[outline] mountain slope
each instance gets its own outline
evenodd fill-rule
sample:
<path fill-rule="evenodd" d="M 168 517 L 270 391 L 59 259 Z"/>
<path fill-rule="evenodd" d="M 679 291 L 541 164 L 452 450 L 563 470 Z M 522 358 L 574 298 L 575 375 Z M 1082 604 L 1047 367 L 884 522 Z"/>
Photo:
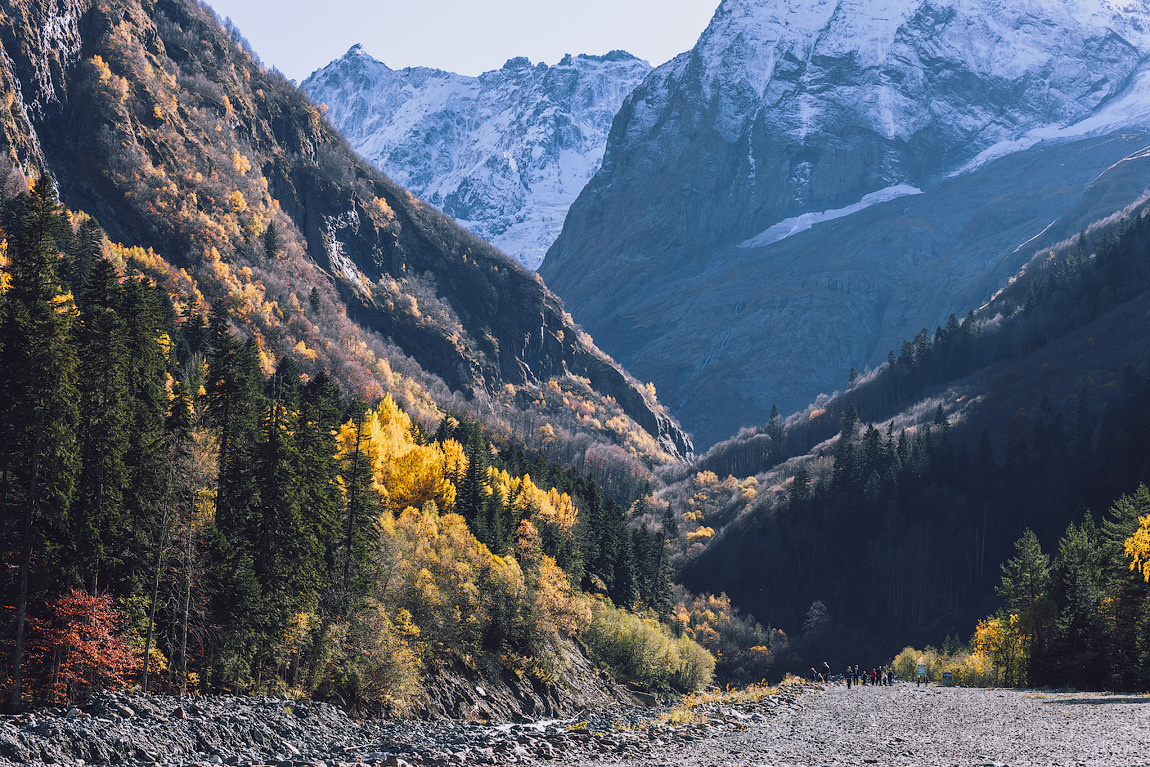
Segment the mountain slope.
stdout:
<path fill-rule="evenodd" d="M 650 65 L 620 50 L 603 56 L 567 56 L 555 66 L 533 65 L 525 58 L 510 59 L 502 68 L 472 78 L 429 68 L 390 69 L 355 46 L 344 56 L 309 76 L 300 86 L 315 102 L 327 105 L 326 116 L 343 132 L 354 149 L 422 199 L 445 211 L 474 233 L 489 240 L 529 268 L 536 269 L 561 228 L 567 209 L 599 166 L 611 121 L 625 97 L 650 72 Z"/>
<path fill-rule="evenodd" d="M 0 117 L 0 150 L 21 170 L 40 163 L 56 177 L 65 203 L 95 215 L 112 239 L 153 249 L 195 278 L 210 304 L 231 309 L 237 324 L 258 341 L 266 357 L 294 354 L 306 368 L 327 367 L 350 389 L 371 397 L 391 389 L 410 407 L 471 409 L 491 424 L 529 436 L 551 421 L 565 433 L 585 432 L 599 442 L 605 437 L 649 457 L 689 451 L 689 442 L 649 393 L 596 348 L 539 280 L 358 159 L 301 92 L 254 61 L 235 32 L 226 32 L 208 8 L 185 0 L 5 2 L 0 27 L 0 69 L 7 108 Z M 573 413 L 563 394 L 599 410 L 601 421 Z M 643 424 L 628 437 L 627 421 Z"/>
<path fill-rule="evenodd" d="M 1144 8 L 1117 11 L 1101 0 L 1049 1 L 1002 8 L 976 0 L 789 4 L 726 0 L 693 50 L 657 69 L 625 102 L 612 128 L 602 168 L 578 199 L 539 272 L 608 351 L 655 384 L 704 445 L 736 426 L 765 420 L 772 401 L 791 410 L 838 383 L 850 366 L 878 365 L 889 350 L 872 328 L 887 325 L 895 339 L 970 303 L 945 292 L 917 298 L 913 318 L 890 312 L 893 290 L 916 280 L 912 267 L 971 237 L 996 239 L 990 250 L 1011 252 L 1059 217 L 1094 178 L 1122 156 L 1100 152 L 1088 163 L 1073 141 L 1105 136 L 1146 122 L 1143 62 L 1148 48 Z M 961 247 L 936 270 L 966 274 L 954 284 L 987 296 L 1025 257 L 1001 270 L 963 257 Z M 1017 161 L 1011 177 L 989 173 L 985 190 L 962 178 L 998 157 L 1045 146 L 1071 153 L 1065 159 L 1079 168 L 1073 181 L 1058 177 L 1063 158 L 1038 153 Z M 919 191 L 936 192 L 937 209 L 917 227 L 925 236 L 913 239 L 896 216 L 918 202 Z M 774 344 L 771 369 L 762 369 L 762 345 L 744 343 L 746 335 L 776 336 L 781 323 L 790 335 Z M 773 301 L 767 331 L 740 318 L 744 305 Z M 841 308 L 824 296 L 808 304 L 806 291 L 820 280 L 848 294 Z M 693 348 L 700 365 L 671 365 L 654 347 Z M 892 243 L 867 233 L 879 214 L 891 214 Z M 700 395 L 720 405 L 715 426 L 691 406 Z M 684 286 L 701 293 L 688 310 L 663 311 L 682 303 Z M 837 347 L 808 360 L 807 351 L 833 337 Z M 984 214 L 954 229 L 962 209 L 982 209 Z M 780 236 L 812 224 L 806 243 Z M 880 262 L 885 278 L 856 279 Z M 728 379 L 737 394 L 725 400 L 716 390 Z M 719 317 L 737 327 L 730 333 L 714 328 Z M 866 204 L 901 195 L 905 198 L 867 209 Z M 950 230 L 939 244 L 933 232 L 939 227 Z M 1012 209 L 1011 198 L 1028 198 L 1019 210 Z"/>
<path fill-rule="evenodd" d="M 967 634 L 976 619 L 994 608 L 992 593 L 1016 539 L 1030 527 L 1049 548 L 1086 507 L 1099 513 L 1150 476 L 1150 452 L 1143 425 L 1150 416 L 1150 340 L 1145 321 L 1150 305 L 1146 250 L 1150 237 L 1150 212 L 1145 201 L 1084 229 L 1084 233 L 1040 252 L 996 297 L 964 319 L 907 340 L 897 357 L 834 398 L 822 398 L 783 424 L 748 431 L 715 447 L 696 464 L 696 471 L 662 494 L 674 508 L 702 510 L 683 517 L 683 578 L 691 588 L 724 588 L 738 606 L 791 632 L 799 628 L 813 600 L 823 600 L 845 646 L 856 641 L 885 657 L 909 637 L 937 644 L 947 633 Z M 718 484 L 712 472 L 757 478 Z M 714 534 L 698 535 L 704 525 Z"/>

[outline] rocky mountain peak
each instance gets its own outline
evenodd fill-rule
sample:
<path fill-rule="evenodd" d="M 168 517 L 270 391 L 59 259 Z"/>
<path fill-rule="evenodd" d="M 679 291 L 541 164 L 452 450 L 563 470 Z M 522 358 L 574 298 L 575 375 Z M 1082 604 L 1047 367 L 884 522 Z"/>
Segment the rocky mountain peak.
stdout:
<path fill-rule="evenodd" d="M 566 55 L 553 67 L 521 57 L 509 59 L 501 68 L 472 77 L 422 67 L 393 71 L 356 48 L 309 77 L 302 86 L 314 100 L 327 104 L 329 119 L 344 132 L 354 149 L 415 193 L 532 269 L 537 267 L 561 228 L 568 207 L 600 165 L 611 121 L 626 96 L 650 71 L 650 65 L 621 50 L 602 55 Z"/>

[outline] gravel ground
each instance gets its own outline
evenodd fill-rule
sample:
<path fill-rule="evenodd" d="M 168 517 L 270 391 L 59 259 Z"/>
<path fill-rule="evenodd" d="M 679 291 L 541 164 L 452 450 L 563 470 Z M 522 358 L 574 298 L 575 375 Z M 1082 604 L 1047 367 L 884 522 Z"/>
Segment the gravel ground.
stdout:
<path fill-rule="evenodd" d="M 970 767 L 974 765 L 1007 765 L 1011 767 L 1080 765 L 1116 767 L 1150 766 L 1150 696 L 1113 694 L 916 687 L 912 684 L 897 684 L 893 687 L 831 688 L 802 696 L 797 706 L 780 709 L 778 715 L 738 732 L 725 733 L 673 750 L 654 752 L 642 760 L 603 759 L 581 762 L 581 767 L 616 765 L 673 765 L 680 767 L 719 765 L 767 765 L 774 767 L 837 765 L 875 765 L 894 767 Z"/>
<path fill-rule="evenodd" d="M 353 721 L 332 706 L 280 699 L 209 697 L 194 700 L 105 694 L 70 712 L 48 710 L 0 719 L 0 764 L 135 765 L 142 767 L 189 765 L 272 765 L 276 767 L 430 767 L 452 765 L 553 764 L 576 767 L 656 767 L 880 765 L 889 767 L 1060 766 L 1150 767 L 1150 696 L 1086 693 L 930 688 L 898 683 L 892 688 L 788 685 L 759 703 L 710 703 L 696 709 L 694 721 L 677 727 L 659 720 L 666 708 L 601 710 L 570 719 L 500 725 L 471 722 Z"/>

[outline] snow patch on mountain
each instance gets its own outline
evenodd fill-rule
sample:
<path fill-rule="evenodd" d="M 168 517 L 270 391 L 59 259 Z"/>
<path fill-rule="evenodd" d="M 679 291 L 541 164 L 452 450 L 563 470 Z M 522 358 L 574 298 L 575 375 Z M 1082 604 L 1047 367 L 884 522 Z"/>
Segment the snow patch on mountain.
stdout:
<path fill-rule="evenodd" d="M 471 77 L 429 68 L 390 69 L 356 45 L 344 56 L 308 77 L 302 87 L 314 101 L 325 103 L 329 120 L 343 132 L 354 149 L 401 184 L 450 215 L 474 233 L 489 240 L 529 268 L 536 269 L 562 227 L 568 208 L 600 166 L 612 119 L 627 95 L 652 69 L 647 63 L 619 50 L 603 56 L 567 56 L 552 67 L 520 57 L 508 61 L 502 68 Z"/>
<path fill-rule="evenodd" d="M 792 217 L 773 225 L 757 235 L 738 244 L 742 248 L 766 246 L 809 229 L 817 224 L 852 215 L 875 205 L 891 201 L 905 196 L 921 194 L 922 190 L 906 184 L 900 184 L 867 194 L 858 202 L 842 208 L 818 212 L 811 212 Z"/>
<path fill-rule="evenodd" d="M 1133 78 L 1129 86 L 1090 116 L 1065 127 L 1048 125 L 1032 129 L 1021 136 L 998 142 L 987 148 L 970 161 L 948 175 L 954 177 L 974 170 L 992 161 L 1019 151 L 1024 151 L 1044 141 L 1056 141 L 1103 135 L 1126 129 L 1150 125 L 1150 68 L 1143 68 Z"/>

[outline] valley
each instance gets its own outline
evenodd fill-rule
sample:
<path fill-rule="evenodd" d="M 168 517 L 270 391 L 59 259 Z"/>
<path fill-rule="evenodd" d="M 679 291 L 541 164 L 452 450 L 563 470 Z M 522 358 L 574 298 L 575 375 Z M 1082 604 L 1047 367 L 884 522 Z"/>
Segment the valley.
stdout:
<path fill-rule="evenodd" d="M 427 66 L 391 69 L 358 44 L 298 85 L 261 61 L 238 27 L 198 0 L 0 0 L 0 652 L 0 762 L 200 764 L 512 764 L 564 758 L 576 764 L 1127 763 L 1147 744 L 1109 736 L 1143 723 L 1150 662 L 1150 11 L 1105 0 L 1037 0 L 1021 10 L 974 0 L 814 3 L 723 0 L 693 48 L 656 67 L 620 49 L 536 63 L 521 55 L 473 77 Z M 858 690 L 800 684 L 790 675 L 850 659 L 880 668 L 897 656 L 905 679 L 918 660 L 964 686 Z M 992 689 L 1041 685 L 1121 691 L 1127 696 Z"/>

